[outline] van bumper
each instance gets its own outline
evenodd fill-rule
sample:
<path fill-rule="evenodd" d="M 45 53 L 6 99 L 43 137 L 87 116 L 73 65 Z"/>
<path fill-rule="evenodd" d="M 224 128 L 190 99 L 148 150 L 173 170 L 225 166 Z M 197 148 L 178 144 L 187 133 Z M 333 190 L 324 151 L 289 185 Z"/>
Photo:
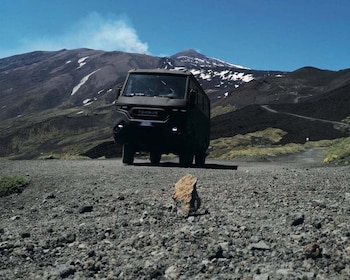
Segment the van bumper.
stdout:
<path fill-rule="evenodd" d="M 132 145 L 135 151 L 153 152 L 157 152 L 165 154 L 170 153 L 178 154 L 188 147 L 189 140 L 191 135 L 180 125 L 171 122 L 161 123 L 153 121 L 130 121 L 126 119 L 122 119 L 115 124 L 113 130 L 114 141 L 121 144 L 128 144 Z"/>

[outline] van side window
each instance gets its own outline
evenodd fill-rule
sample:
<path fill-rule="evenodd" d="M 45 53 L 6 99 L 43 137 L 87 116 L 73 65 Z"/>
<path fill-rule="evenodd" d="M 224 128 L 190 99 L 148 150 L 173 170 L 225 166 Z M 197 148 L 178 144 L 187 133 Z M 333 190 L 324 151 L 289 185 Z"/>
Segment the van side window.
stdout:
<path fill-rule="evenodd" d="M 192 79 L 190 79 L 189 86 L 189 92 L 193 92 L 191 91 L 197 92 L 195 83 L 194 83 Z M 197 95 L 196 93 L 195 98 L 195 103 L 197 106 L 197 99 L 198 101 Z"/>
<path fill-rule="evenodd" d="M 193 90 L 196 92 L 196 100 L 195 104 L 197 108 L 201 111 L 208 117 L 210 117 L 210 107 L 208 99 L 205 92 L 191 79 L 190 82 L 189 87 L 190 91 Z"/>

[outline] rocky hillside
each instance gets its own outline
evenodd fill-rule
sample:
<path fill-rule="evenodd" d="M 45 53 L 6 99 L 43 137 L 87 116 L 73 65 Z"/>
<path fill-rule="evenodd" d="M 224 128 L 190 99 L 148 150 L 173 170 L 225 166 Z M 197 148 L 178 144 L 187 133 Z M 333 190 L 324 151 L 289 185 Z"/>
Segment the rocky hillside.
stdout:
<path fill-rule="evenodd" d="M 213 112 L 218 116 L 212 119 L 212 138 L 219 138 L 223 136 L 229 136 L 266 127 L 281 127 L 291 122 L 295 127 L 283 141 L 291 141 L 300 134 L 301 129 L 310 129 L 305 123 L 316 124 L 309 119 L 285 119 L 279 114 L 263 109 L 260 105 L 273 105 L 275 110 L 328 120 L 342 122 L 350 115 L 348 97 L 348 88 L 350 84 L 350 69 L 336 72 L 306 67 L 290 73 L 279 71 L 262 71 L 232 64 L 216 58 L 211 58 L 192 50 L 187 50 L 168 57 L 158 57 L 142 54 L 119 52 L 107 52 L 88 49 L 76 49 L 51 52 L 33 52 L 0 59 L 0 151 L 0 157 L 29 158 L 36 158 L 42 154 L 55 153 L 83 153 L 93 156 L 110 156 L 118 154 L 118 147 L 112 144 L 111 131 L 114 109 L 113 102 L 115 98 L 116 89 L 121 86 L 128 71 L 133 68 L 155 68 L 188 69 L 195 75 L 211 99 Z M 337 129 L 331 123 L 323 122 L 330 128 L 326 134 L 323 126 L 319 130 L 319 139 L 336 138 L 347 134 Z"/>

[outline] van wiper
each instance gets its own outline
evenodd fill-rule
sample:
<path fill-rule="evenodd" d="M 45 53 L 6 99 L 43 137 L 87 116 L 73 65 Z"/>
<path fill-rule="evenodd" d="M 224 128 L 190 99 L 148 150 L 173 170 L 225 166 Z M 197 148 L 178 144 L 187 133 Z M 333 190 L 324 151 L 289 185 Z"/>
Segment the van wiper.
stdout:
<path fill-rule="evenodd" d="M 153 97 L 158 97 L 165 98 L 174 99 L 174 97 L 173 96 L 165 95 L 156 95 Z"/>

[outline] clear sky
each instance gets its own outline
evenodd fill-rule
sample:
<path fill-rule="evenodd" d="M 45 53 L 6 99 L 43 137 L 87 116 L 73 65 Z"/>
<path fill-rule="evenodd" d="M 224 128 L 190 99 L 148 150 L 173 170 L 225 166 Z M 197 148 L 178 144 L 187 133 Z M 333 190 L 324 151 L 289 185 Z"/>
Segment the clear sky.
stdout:
<path fill-rule="evenodd" d="M 314 66 L 322 69 L 335 70 L 350 68 L 350 0 L 0 0 L 0 58 L 37 50 L 47 50 L 72 49 L 84 47 L 109 51 L 114 50 L 149 54 L 156 56 L 168 56 L 187 49 L 194 49 L 207 56 L 218 58 L 231 63 L 259 70 L 273 70 L 292 71 L 305 66 Z"/>

